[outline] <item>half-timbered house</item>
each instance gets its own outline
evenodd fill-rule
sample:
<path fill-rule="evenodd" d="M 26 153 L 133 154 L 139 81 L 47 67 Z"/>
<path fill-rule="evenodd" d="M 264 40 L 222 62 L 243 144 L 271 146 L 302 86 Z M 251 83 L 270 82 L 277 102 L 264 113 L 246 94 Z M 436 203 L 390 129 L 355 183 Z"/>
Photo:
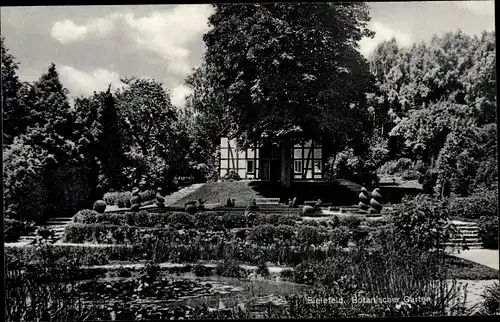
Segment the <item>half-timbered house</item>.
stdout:
<path fill-rule="evenodd" d="M 252 179 L 268 181 L 277 181 L 280 179 L 281 169 L 280 149 L 278 144 L 266 143 L 257 144 L 251 147 L 240 149 L 239 150 L 235 140 L 231 140 L 226 137 L 222 137 L 220 141 L 219 168 L 219 172 L 221 177 L 230 172 L 237 172 L 241 179 Z M 306 142 L 296 142 L 291 153 L 291 173 L 292 181 L 324 181 L 324 157 L 322 141 L 319 139 Z"/>

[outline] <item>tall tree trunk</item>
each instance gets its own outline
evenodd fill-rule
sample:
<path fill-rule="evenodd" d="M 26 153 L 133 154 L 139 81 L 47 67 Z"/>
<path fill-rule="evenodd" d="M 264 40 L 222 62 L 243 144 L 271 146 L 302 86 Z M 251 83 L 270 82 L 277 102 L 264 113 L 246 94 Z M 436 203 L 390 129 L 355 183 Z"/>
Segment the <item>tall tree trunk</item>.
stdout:
<path fill-rule="evenodd" d="M 281 183 L 284 188 L 290 188 L 291 186 L 291 150 L 292 146 L 290 138 L 286 138 L 281 141 Z"/>

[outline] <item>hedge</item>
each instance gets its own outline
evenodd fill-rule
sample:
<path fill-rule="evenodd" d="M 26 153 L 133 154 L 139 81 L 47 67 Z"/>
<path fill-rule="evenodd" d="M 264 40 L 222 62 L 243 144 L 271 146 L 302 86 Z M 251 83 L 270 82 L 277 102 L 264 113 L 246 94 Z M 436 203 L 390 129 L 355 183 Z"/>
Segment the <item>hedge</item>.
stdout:
<path fill-rule="evenodd" d="M 452 201 L 450 206 L 451 216 L 456 217 L 460 217 L 468 219 L 478 219 L 483 216 L 498 216 L 498 197 L 496 191 L 484 191 L 475 194 L 469 197 L 464 197 L 458 198 Z"/>
<path fill-rule="evenodd" d="M 170 213 L 155 213 L 144 210 L 137 212 L 115 213 L 109 213 L 99 214 L 91 210 L 82 210 L 72 219 L 76 223 L 83 223 L 87 224 L 102 223 L 122 226 L 126 225 L 142 227 L 164 227 L 168 225 L 174 226 L 178 229 L 186 229 L 195 228 L 199 229 L 220 230 L 238 228 L 252 227 L 262 225 L 286 225 L 293 226 L 297 220 L 300 220 L 300 216 L 287 214 L 268 214 L 262 213 L 246 215 L 243 213 L 225 212 L 207 212 L 191 214 L 178 212 Z"/>
<path fill-rule="evenodd" d="M 498 214 L 494 216 L 484 216 L 480 218 L 479 223 L 479 236 L 481 239 L 485 248 L 490 249 L 498 249 L 498 229 L 499 221 Z"/>

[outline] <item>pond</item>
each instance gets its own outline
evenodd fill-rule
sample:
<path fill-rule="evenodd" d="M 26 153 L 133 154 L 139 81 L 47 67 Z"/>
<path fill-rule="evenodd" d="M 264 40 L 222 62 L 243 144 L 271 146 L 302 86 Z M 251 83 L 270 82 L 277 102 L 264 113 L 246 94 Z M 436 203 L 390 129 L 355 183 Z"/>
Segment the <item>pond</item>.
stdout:
<path fill-rule="evenodd" d="M 81 281 L 78 290 L 87 304 L 104 306 L 107 311 L 120 313 L 116 318 L 128 320 L 128 315 L 140 315 L 144 318 L 156 318 L 189 317 L 196 308 L 207 307 L 213 309 L 221 309 L 232 308 L 238 305 L 247 309 L 252 312 L 262 312 L 269 306 L 277 307 L 286 305 L 285 296 L 305 292 L 310 286 L 297 284 L 289 282 L 259 279 L 249 280 L 218 276 L 200 277 L 190 273 L 174 274 L 160 271 L 158 276 L 151 278 L 135 274 L 130 277 L 105 277 L 97 279 L 96 282 L 89 280 Z"/>

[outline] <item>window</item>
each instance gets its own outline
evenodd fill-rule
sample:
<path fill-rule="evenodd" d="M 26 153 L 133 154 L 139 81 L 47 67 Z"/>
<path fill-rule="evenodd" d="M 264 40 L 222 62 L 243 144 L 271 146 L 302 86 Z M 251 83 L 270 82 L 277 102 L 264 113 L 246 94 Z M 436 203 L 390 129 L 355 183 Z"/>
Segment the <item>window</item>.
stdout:
<path fill-rule="evenodd" d="M 321 147 L 322 145 L 322 140 L 319 138 L 317 138 L 313 140 L 313 143 L 315 147 Z"/>
<path fill-rule="evenodd" d="M 294 173 L 302 173 L 302 160 L 295 160 L 294 163 Z"/>
<path fill-rule="evenodd" d="M 253 173 L 255 169 L 254 166 L 254 161 L 252 160 L 247 160 L 247 173 Z"/>
<path fill-rule="evenodd" d="M 314 163 L 314 172 L 317 173 L 321 173 L 321 171 L 322 161 L 320 160 L 315 160 Z"/>

